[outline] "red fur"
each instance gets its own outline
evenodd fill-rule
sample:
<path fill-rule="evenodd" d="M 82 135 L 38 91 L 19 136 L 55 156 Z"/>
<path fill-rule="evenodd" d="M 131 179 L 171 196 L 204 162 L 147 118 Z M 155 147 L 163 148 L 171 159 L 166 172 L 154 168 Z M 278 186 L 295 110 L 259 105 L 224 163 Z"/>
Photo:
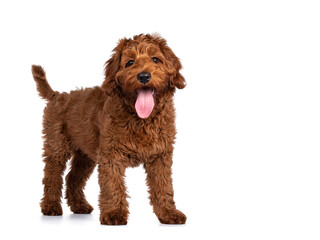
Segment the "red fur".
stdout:
<path fill-rule="evenodd" d="M 74 213 L 90 213 L 93 209 L 87 201 L 83 192 L 86 181 L 98 164 L 100 191 L 99 202 L 101 223 L 110 225 L 126 224 L 129 215 L 126 189 L 124 180 L 126 167 L 133 167 L 143 164 L 147 174 L 147 182 L 150 194 L 150 201 L 160 222 L 170 224 L 185 224 L 186 216 L 176 208 L 173 198 L 173 190 L 171 174 L 173 147 L 176 132 L 175 125 L 175 112 L 173 102 L 173 96 L 176 88 L 185 88 L 185 80 L 180 73 L 181 65 L 179 60 L 168 46 L 163 38 L 153 35 L 138 35 L 130 39 L 122 39 L 114 50 L 113 56 L 106 62 L 105 79 L 101 87 L 88 88 L 67 93 L 59 93 L 52 90 L 46 79 L 44 70 L 39 66 L 32 66 L 32 71 L 40 96 L 48 100 L 43 119 L 44 149 L 44 194 L 41 204 L 41 210 L 44 215 L 62 215 L 61 194 L 63 181 L 62 176 L 67 162 L 72 156 L 71 169 L 66 178 L 66 198 L 69 206 Z M 151 115 L 145 119 L 139 118 L 134 107 L 137 89 L 145 86 L 156 89 L 156 93 L 154 97 L 155 105 Z M 151 72 L 151 81 L 144 86 L 137 79 L 137 74 L 143 71 Z M 130 59 L 135 59 L 135 64 L 129 67 L 124 67 Z M 159 63 L 152 62 L 152 57 L 158 57 Z"/>

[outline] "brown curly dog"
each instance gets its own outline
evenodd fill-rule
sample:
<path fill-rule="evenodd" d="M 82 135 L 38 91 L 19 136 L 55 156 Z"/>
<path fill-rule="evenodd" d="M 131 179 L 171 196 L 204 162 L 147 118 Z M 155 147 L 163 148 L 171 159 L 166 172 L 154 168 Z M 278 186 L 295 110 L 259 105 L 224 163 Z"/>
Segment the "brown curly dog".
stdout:
<path fill-rule="evenodd" d="M 47 81 L 44 70 L 39 66 L 32 65 L 32 72 L 40 96 L 48 101 L 43 118 L 44 150 L 44 195 L 40 205 L 43 215 L 62 215 L 61 198 L 62 194 L 63 176 L 67 161 L 71 158 L 71 169 L 66 178 L 66 198 L 72 212 L 81 214 L 90 213 L 93 209 L 86 199 L 83 190 L 87 180 L 98 163 L 98 169 L 100 190 L 99 203 L 101 224 L 114 225 L 126 224 L 129 215 L 125 180 L 125 169 L 143 164 L 146 171 L 151 203 L 155 213 L 161 223 L 170 224 L 185 224 L 186 216 L 180 211 L 176 209 L 171 174 L 173 147 L 176 132 L 175 125 L 175 113 L 173 99 L 175 88 L 183 89 L 186 84 L 184 78 L 179 72 L 181 65 L 180 61 L 169 47 L 164 39 L 157 35 L 141 34 L 129 39 L 125 38 L 120 40 L 111 57 L 106 63 L 105 72 L 105 80 L 101 87 L 88 88 L 64 93 L 53 91 Z"/>

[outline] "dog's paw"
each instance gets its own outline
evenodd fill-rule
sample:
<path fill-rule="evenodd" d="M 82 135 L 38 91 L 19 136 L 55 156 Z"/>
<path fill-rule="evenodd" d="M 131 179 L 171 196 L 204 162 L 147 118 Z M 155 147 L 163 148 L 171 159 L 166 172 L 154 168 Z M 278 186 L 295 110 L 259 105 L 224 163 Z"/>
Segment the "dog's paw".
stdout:
<path fill-rule="evenodd" d="M 94 208 L 88 203 L 83 203 L 79 204 L 76 204 L 72 206 L 71 207 L 71 211 L 76 214 L 90 214 L 93 210 Z"/>
<path fill-rule="evenodd" d="M 106 225 L 126 225 L 127 223 L 128 213 L 125 212 L 120 210 L 116 210 L 118 211 L 114 211 L 106 213 L 101 213 L 100 218 L 100 220 L 101 224 Z"/>
<path fill-rule="evenodd" d="M 158 217 L 160 223 L 165 224 L 185 224 L 187 217 L 180 211 L 176 209 L 172 210 L 166 210 L 162 212 L 161 213 Z"/>
<path fill-rule="evenodd" d="M 51 216 L 58 216 L 63 214 L 62 208 L 60 203 L 59 202 L 55 203 L 43 203 L 45 202 L 41 203 L 41 211 L 44 215 Z"/>

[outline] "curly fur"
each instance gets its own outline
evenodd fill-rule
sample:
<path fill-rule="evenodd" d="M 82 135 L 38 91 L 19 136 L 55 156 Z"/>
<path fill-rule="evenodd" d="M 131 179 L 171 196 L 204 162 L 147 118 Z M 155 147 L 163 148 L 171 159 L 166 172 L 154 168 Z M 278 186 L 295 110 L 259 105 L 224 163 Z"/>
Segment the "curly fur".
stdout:
<path fill-rule="evenodd" d="M 165 40 L 159 36 L 141 34 L 129 39 L 120 40 L 111 57 L 106 63 L 105 72 L 105 80 L 101 87 L 88 88 L 64 93 L 55 92 L 49 85 L 42 67 L 33 65 L 32 72 L 40 96 L 48 101 L 43 117 L 44 151 L 44 195 L 41 202 L 41 210 L 44 215 L 62 215 L 61 203 L 63 176 L 67 161 L 71 158 L 71 169 L 66 178 L 66 197 L 68 205 L 74 213 L 90 213 L 93 209 L 86 199 L 83 190 L 86 182 L 97 164 L 98 166 L 100 191 L 99 202 L 101 224 L 114 225 L 126 224 L 129 215 L 126 189 L 124 180 L 126 167 L 133 167 L 143 164 L 146 171 L 151 203 L 155 213 L 161 223 L 172 224 L 185 224 L 186 216 L 176 208 L 173 198 L 173 190 L 171 174 L 173 147 L 176 132 L 175 125 L 175 112 L 173 102 L 173 96 L 176 88 L 184 89 L 186 82 L 180 73 L 181 65 L 179 60 L 168 46 Z M 149 117 L 145 119 L 139 118 L 134 107 L 137 90 L 146 86 L 156 90 L 154 97 L 155 105 Z M 137 74 L 142 71 L 147 71 L 151 73 L 151 81 L 144 86 L 137 79 Z M 131 59 L 135 59 L 135 65 L 126 68 L 126 62 Z M 158 63 L 152 62 L 152 57 L 159 59 Z"/>

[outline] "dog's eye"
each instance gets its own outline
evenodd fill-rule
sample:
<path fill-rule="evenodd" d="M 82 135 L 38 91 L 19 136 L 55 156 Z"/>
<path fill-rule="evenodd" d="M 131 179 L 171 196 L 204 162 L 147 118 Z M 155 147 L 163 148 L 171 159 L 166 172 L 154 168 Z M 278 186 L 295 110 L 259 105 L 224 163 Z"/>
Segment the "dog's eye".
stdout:
<path fill-rule="evenodd" d="M 134 64 L 134 60 L 131 60 L 127 62 L 125 66 L 126 67 L 128 67 Z"/>
<path fill-rule="evenodd" d="M 156 57 L 152 57 L 152 61 L 156 63 L 159 63 L 159 59 Z"/>

